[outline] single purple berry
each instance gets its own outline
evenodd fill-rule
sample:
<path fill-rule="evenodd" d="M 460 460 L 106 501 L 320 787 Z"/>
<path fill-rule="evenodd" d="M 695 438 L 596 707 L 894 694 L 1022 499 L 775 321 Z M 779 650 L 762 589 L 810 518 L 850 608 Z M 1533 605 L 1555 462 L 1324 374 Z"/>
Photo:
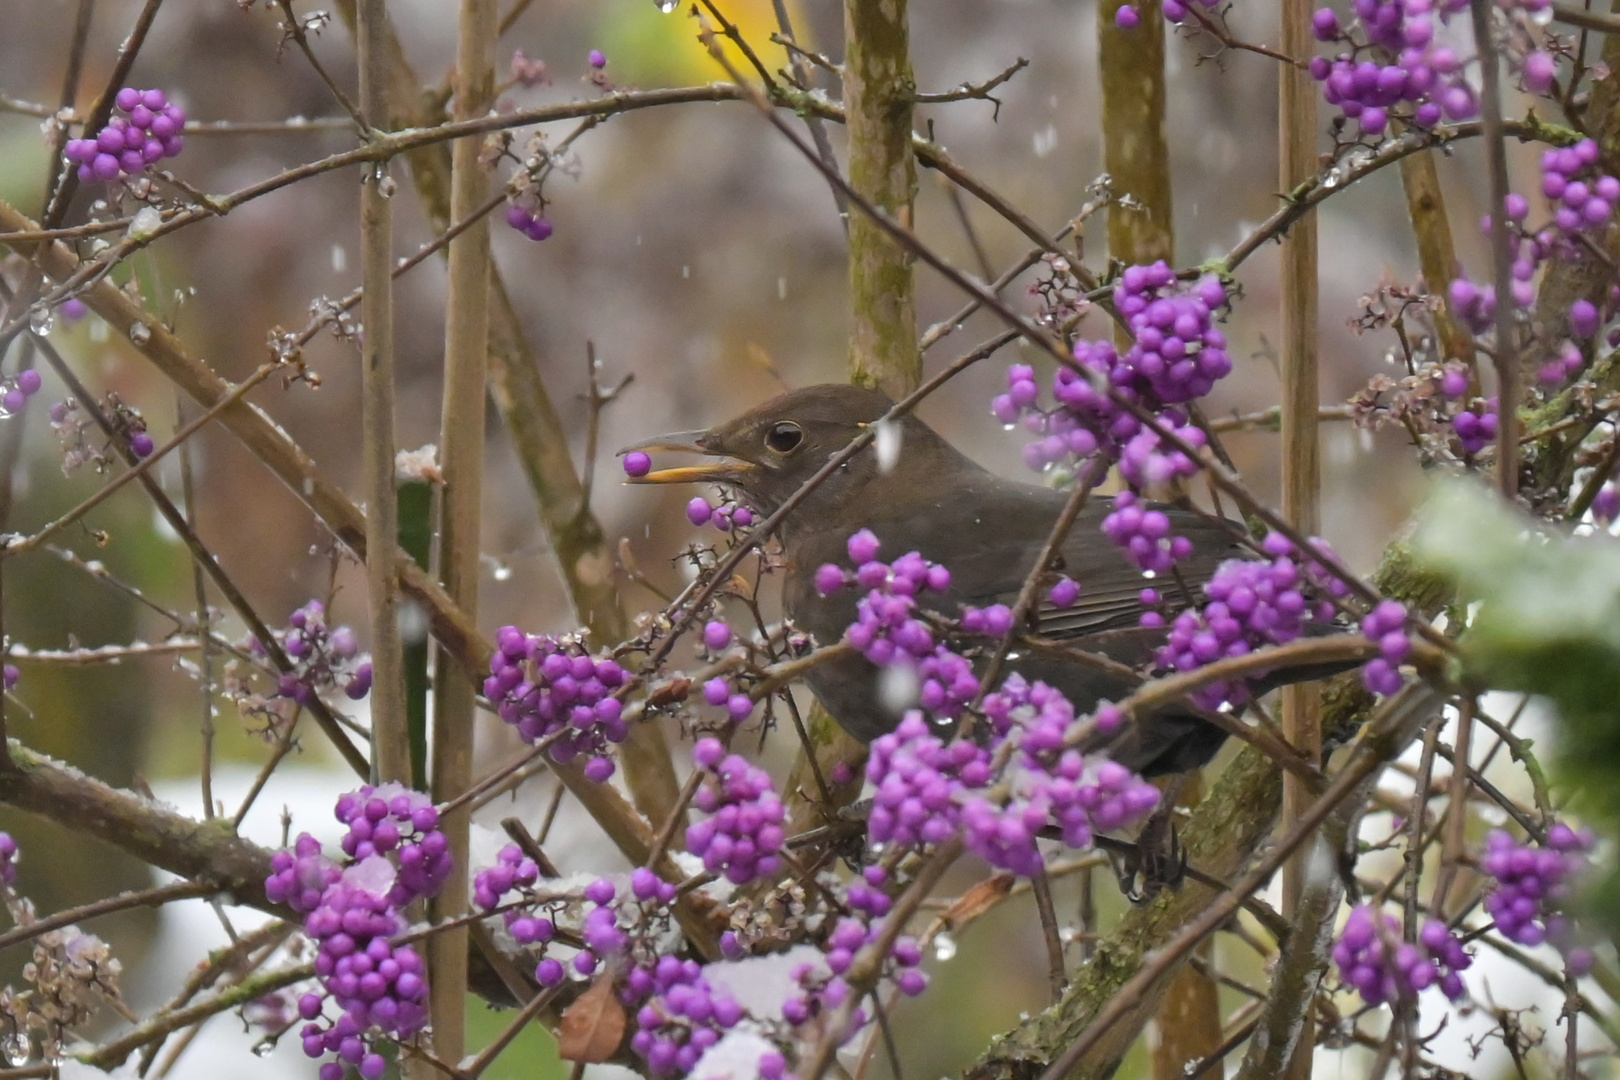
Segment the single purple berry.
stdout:
<path fill-rule="evenodd" d="M 599 50 L 591 49 L 588 55 L 588 62 L 591 69 L 600 70 L 606 67 L 607 61 L 606 55 Z"/>
<path fill-rule="evenodd" d="M 709 522 L 713 514 L 713 507 L 703 497 L 695 497 L 687 504 L 686 511 L 688 520 L 695 526 L 701 527 Z"/>
<path fill-rule="evenodd" d="M 869 530 L 863 529 L 851 536 L 848 542 L 848 553 L 851 560 L 857 567 L 875 562 L 880 545 L 877 537 Z"/>
<path fill-rule="evenodd" d="M 1597 308 L 1587 300 L 1582 299 L 1576 301 L 1571 305 L 1570 314 L 1571 329 L 1576 336 L 1585 339 L 1593 338 L 1600 328 L 1601 320 Z"/>
<path fill-rule="evenodd" d="M 136 458 L 144 459 L 154 452 L 155 444 L 151 437 L 146 432 L 142 431 L 132 435 L 129 440 L 130 449 Z"/>
<path fill-rule="evenodd" d="M 712 738 L 706 738 L 699 741 L 694 747 L 693 753 L 694 761 L 699 767 L 711 770 L 718 766 L 725 756 L 724 746 L 717 740 Z"/>
<path fill-rule="evenodd" d="M 623 460 L 623 468 L 628 477 L 637 478 L 646 476 L 651 471 L 651 457 L 646 453 L 637 451 L 626 454 Z"/>
<path fill-rule="evenodd" d="M 1556 75 L 1556 62 L 1550 54 L 1535 50 L 1526 57 L 1523 69 L 1523 77 L 1525 88 L 1533 93 L 1544 93 L 1550 89 Z"/>

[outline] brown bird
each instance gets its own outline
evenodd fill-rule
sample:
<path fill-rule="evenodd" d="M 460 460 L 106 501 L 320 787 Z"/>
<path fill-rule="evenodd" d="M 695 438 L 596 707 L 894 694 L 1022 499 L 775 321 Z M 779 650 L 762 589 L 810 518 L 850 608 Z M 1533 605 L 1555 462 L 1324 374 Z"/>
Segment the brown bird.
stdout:
<path fill-rule="evenodd" d="M 822 644 L 837 642 L 856 617 L 860 590 L 847 588 L 822 597 L 814 586 L 815 573 L 825 563 L 848 566 L 847 541 L 861 527 L 877 535 L 885 561 L 913 551 L 950 569 L 951 587 L 941 598 L 930 593 L 928 605 L 951 617 L 963 606 L 1013 605 L 1069 497 L 1068 493 L 998 477 L 959 452 L 921 420 L 908 414 L 883 439 L 894 438 L 883 454 L 869 447 L 840 467 L 787 516 L 778 534 L 787 563 L 783 601 L 787 618 Z M 1030 680 L 1041 680 L 1065 693 L 1080 714 L 1128 694 L 1138 681 L 1125 670 L 1145 663 L 1163 635 L 1139 631 L 1142 588 L 1157 584 L 1172 610 L 1202 599 L 1201 587 L 1222 561 L 1243 554 L 1233 538 L 1241 532 L 1186 510 L 1158 507 L 1171 517 L 1175 534 L 1192 540 L 1193 554 L 1178 566 L 1179 583 L 1148 580 L 1099 529 L 1113 500 L 1091 496 L 1048 572 L 1071 576 L 1083 589 L 1077 603 L 1060 609 L 1042 604 L 1026 629 L 1042 643 L 1020 642 L 1008 666 Z M 661 436 L 623 450 L 680 450 L 721 458 L 716 463 L 653 471 L 634 483 L 715 482 L 735 490 L 742 502 L 768 515 L 778 509 L 835 454 L 890 410 L 894 402 L 880 392 L 843 385 L 820 385 L 786 393 L 714 429 Z M 1189 709 L 1170 707 L 1133 722 L 1109 747 L 1110 757 L 1146 776 L 1185 772 L 1209 762 L 1225 738 L 1224 732 Z M 878 669 L 858 654 L 814 668 L 806 682 L 838 723 L 859 740 L 868 741 L 895 728 L 901 715 L 880 694 Z M 1087 662 L 1081 651 L 1095 652 L 1113 663 Z"/>

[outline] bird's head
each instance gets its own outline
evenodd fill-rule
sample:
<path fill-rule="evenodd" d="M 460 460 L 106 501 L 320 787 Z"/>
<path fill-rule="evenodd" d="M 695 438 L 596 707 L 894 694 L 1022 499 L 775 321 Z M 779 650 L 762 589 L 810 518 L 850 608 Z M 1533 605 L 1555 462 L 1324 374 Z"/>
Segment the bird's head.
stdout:
<path fill-rule="evenodd" d="M 838 452 L 872 428 L 894 405 L 882 392 L 847 385 L 829 384 L 804 388 L 778 396 L 727 422 L 710 429 L 658 436 L 618 451 L 685 451 L 720 459 L 710 463 L 652 471 L 629 482 L 655 484 L 712 482 L 733 487 L 749 505 L 767 514 L 775 511 Z M 799 521 L 812 520 L 836 507 L 846 507 L 880 479 L 890 479 L 877 453 L 866 447 L 825 480 L 804 501 L 794 516 Z M 956 453 L 920 420 L 907 415 L 891 435 L 902 454 Z"/>

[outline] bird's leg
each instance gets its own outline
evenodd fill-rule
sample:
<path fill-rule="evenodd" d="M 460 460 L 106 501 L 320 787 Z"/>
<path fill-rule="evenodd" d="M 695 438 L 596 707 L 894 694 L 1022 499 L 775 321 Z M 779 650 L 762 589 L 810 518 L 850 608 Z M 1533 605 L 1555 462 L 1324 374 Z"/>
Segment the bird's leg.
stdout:
<path fill-rule="evenodd" d="M 1116 859 L 1110 855 L 1123 894 L 1134 904 L 1146 903 L 1166 887 L 1179 889 L 1185 877 L 1187 859 L 1174 826 L 1173 817 L 1179 797 L 1191 774 L 1184 774 L 1174 778 L 1166 787 L 1159 805 L 1148 818 L 1139 832 L 1133 849 Z"/>

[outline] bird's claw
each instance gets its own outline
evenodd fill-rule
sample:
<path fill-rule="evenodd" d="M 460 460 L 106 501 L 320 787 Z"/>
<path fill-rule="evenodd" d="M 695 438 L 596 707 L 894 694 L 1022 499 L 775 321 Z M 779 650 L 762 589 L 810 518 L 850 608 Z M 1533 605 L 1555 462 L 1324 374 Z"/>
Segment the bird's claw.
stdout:
<path fill-rule="evenodd" d="M 1140 905 L 1149 901 L 1165 888 L 1179 890 L 1185 878 L 1187 858 L 1169 813 L 1155 812 L 1144 826 L 1131 850 L 1117 858 L 1109 856 L 1122 892 L 1132 904 Z"/>

